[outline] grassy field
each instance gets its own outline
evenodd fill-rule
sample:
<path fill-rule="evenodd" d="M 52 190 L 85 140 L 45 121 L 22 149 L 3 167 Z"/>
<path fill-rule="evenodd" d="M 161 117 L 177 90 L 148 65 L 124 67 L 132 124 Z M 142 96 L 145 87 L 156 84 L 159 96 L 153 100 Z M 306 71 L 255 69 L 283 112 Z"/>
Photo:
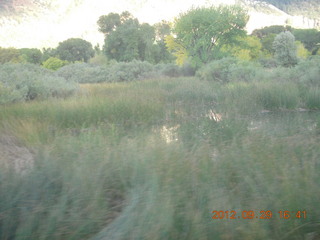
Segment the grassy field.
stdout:
<path fill-rule="evenodd" d="M 234 82 L 223 85 L 194 78 L 175 78 L 123 83 L 89 84 L 81 86 L 81 91 L 75 96 L 69 98 L 27 102 L 0 106 L 0 148 L 9 155 L 15 153 L 10 162 L 0 157 L 0 240 L 61 239 L 119 240 L 132 239 L 138 240 L 149 239 L 220 240 L 267 239 L 310 240 L 319 239 L 320 233 L 320 127 L 320 113 L 314 110 L 320 106 L 320 92 L 318 88 L 303 89 L 297 84 L 285 82 L 275 84 L 271 82 Z M 24 155 L 27 151 L 32 156 L 32 160 L 25 161 Z M 214 211 L 224 211 L 217 215 Z"/>

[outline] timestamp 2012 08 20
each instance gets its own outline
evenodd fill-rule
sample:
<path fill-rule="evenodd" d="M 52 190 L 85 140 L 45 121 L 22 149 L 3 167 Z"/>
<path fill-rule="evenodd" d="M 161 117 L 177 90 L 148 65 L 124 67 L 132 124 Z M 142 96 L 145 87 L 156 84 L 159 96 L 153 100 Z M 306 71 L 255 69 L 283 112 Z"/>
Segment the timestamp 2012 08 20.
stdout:
<path fill-rule="evenodd" d="M 301 219 L 306 219 L 307 217 L 307 211 L 305 210 L 292 211 L 286 210 L 281 210 L 274 213 L 274 212 L 269 210 L 253 211 L 252 210 L 246 211 L 237 211 L 233 210 L 229 211 L 220 211 L 214 210 L 216 211 L 212 211 L 212 219 L 270 219 L 273 217 L 277 216 L 281 219 L 288 219 L 292 218 Z"/>

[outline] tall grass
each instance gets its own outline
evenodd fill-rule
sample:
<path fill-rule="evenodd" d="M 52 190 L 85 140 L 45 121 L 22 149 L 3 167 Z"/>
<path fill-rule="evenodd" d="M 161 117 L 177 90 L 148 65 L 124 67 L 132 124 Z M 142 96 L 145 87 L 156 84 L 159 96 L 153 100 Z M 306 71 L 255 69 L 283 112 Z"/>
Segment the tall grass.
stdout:
<path fill-rule="evenodd" d="M 22 175 L 9 168 L 0 168 L 0 239 L 90 239 L 94 240 L 111 239 L 191 239 L 289 239 L 298 240 L 319 234 L 320 204 L 316 196 L 320 196 L 320 160 L 319 137 L 316 127 L 306 131 L 294 131 L 290 128 L 278 135 L 266 128 L 277 126 L 270 121 L 276 117 L 271 115 L 264 119 L 260 112 L 265 108 L 276 110 L 283 108 L 293 109 L 298 107 L 302 98 L 295 84 L 284 83 L 274 85 L 263 82 L 233 82 L 223 85 L 191 78 L 180 78 L 136 82 L 92 85 L 83 85 L 83 94 L 68 99 L 17 104 L 0 107 L 0 133 L 14 135 L 23 144 L 33 148 L 34 166 Z M 288 125 L 297 128 L 305 121 L 298 118 L 287 118 L 279 116 L 279 128 Z M 169 143 L 161 133 L 162 126 L 175 126 L 177 140 Z M 237 211 L 237 219 L 212 219 L 212 211 L 233 211 Z M 296 218 L 294 213 L 289 219 L 280 219 L 279 211 L 307 211 L 307 218 Z M 241 211 L 254 211 L 258 218 L 242 219 Z M 273 211 L 272 219 L 260 219 L 260 211 Z M 252 121 L 266 121 L 253 130 L 249 128 Z M 209 118 L 208 113 L 214 112 L 221 115 L 220 121 Z"/>

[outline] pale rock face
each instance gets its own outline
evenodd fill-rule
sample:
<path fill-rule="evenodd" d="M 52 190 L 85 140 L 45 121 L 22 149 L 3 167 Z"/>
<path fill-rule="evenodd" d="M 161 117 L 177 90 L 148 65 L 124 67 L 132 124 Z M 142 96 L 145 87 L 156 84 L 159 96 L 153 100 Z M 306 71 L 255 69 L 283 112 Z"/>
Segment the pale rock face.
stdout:
<path fill-rule="evenodd" d="M 97 21 L 99 16 L 108 14 L 110 12 L 121 12 L 127 10 L 135 16 L 142 22 L 146 22 L 153 24 L 164 19 L 171 21 L 182 12 L 186 11 L 192 7 L 217 5 L 222 4 L 240 4 L 248 9 L 250 18 L 246 28 L 249 33 L 258 28 L 273 25 L 284 25 L 288 23 L 294 27 L 301 28 L 307 28 L 320 27 L 319 21 L 301 16 L 291 16 L 268 4 L 250 0 L 201 0 L 197 1 L 191 0 L 119 0 L 115 1 L 93 0 L 11 0 L 9 4 L 14 4 L 14 8 L 20 14 L 16 15 L 5 14 L 4 9 L 13 9 L 0 4 L 0 46 L 3 47 L 29 48 L 56 47 L 58 43 L 72 37 L 79 37 L 91 42 L 94 45 L 98 44 L 103 45 L 103 35 L 98 32 Z"/>

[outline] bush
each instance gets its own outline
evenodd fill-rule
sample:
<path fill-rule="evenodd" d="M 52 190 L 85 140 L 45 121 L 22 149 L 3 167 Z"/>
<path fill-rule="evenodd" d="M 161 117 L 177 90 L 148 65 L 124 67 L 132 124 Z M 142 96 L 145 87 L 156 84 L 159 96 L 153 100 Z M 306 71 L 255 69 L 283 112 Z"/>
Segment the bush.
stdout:
<path fill-rule="evenodd" d="M 155 66 L 155 70 L 160 76 L 175 77 L 181 76 L 181 70 L 179 66 L 175 64 L 171 63 L 167 64 L 158 64 Z"/>
<path fill-rule="evenodd" d="M 68 62 L 66 61 L 60 60 L 59 58 L 51 57 L 50 58 L 46 60 L 46 61 L 42 63 L 43 67 L 44 67 L 51 70 L 56 70 L 68 64 Z"/>
<path fill-rule="evenodd" d="M 262 72 L 262 68 L 258 65 L 254 63 L 247 61 L 241 61 L 235 58 L 224 58 L 220 60 L 214 61 L 208 64 L 201 68 L 197 71 L 197 75 L 200 79 L 210 81 L 216 81 L 224 83 L 235 81 L 250 81 L 255 80 L 258 73 L 258 70 Z"/>
<path fill-rule="evenodd" d="M 298 82 L 304 85 L 311 86 L 315 86 L 320 87 L 320 60 L 320 56 L 314 56 L 300 62 L 299 63 L 294 69 L 294 73 L 293 74 Z"/>
<path fill-rule="evenodd" d="M 72 81 L 82 83 L 89 83 L 112 82 L 118 82 L 131 81 L 143 79 L 152 76 L 154 69 L 153 65 L 147 62 L 135 61 L 127 63 L 114 63 L 110 65 L 104 66 L 100 66 L 84 63 L 77 63 L 68 65 L 59 69 L 56 73 L 56 75 L 64 78 L 68 81 Z"/>
<path fill-rule="evenodd" d="M 229 82 L 229 74 L 230 66 L 234 64 L 237 64 L 238 60 L 235 58 L 227 57 L 229 58 L 224 58 L 220 60 L 214 61 L 211 62 L 205 65 L 197 71 L 196 76 L 203 80 L 211 81 L 215 81 L 223 83 Z"/>
<path fill-rule="evenodd" d="M 278 65 L 277 61 L 273 58 L 261 58 L 259 59 L 259 63 L 260 63 L 262 67 L 269 68 L 274 68 L 278 66 Z"/>
<path fill-rule="evenodd" d="M 293 66 L 297 64 L 297 51 L 295 42 L 295 38 L 290 32 L 286 31 L 281 33 L 276 36 L 274 41 L 273 44 L 273 48 L 275 52 L 275 58 L 279 63 L 280 64 L 285 67 L 289 67 Z"/>
<path fill-rule="evenodd" d="M 54 76 L 52 72 L 38 66 L 30 64 L 5 64 L 0 66 L 0 88 L 1 96 L 0 103 L 8 103 L 27 100 L 32 100 L 38 98 L 58 97 L 62 96 L 63 97 L 67 96 L 71 94 L 75 91 L 77 86 L 72 82 L 67 83 L 64 78 Z"/>
<path fill-rule="evenodd" d="M 106 79 L 109 82 L 120 82 L 138 80 L 144 79 L 150 76 L 153 72 L 153 65 L 147 62 L 143 62 L 134 60 L 134 61 L 126 63 L 122 62 L 111 65 L 108 68 Z"/>
<path fill-rule="evenodd" d="M 108 69 L 107 67 L 93 65 L 85 63 L 73 63 L 75 64 L 70 64 L 63 67 L 58 70 L 57 70 L 56 74 L 57 76 L 65 78 L 68 82 L 89 83 L 96 83 L 105 82 L 107 81 Z"/>

